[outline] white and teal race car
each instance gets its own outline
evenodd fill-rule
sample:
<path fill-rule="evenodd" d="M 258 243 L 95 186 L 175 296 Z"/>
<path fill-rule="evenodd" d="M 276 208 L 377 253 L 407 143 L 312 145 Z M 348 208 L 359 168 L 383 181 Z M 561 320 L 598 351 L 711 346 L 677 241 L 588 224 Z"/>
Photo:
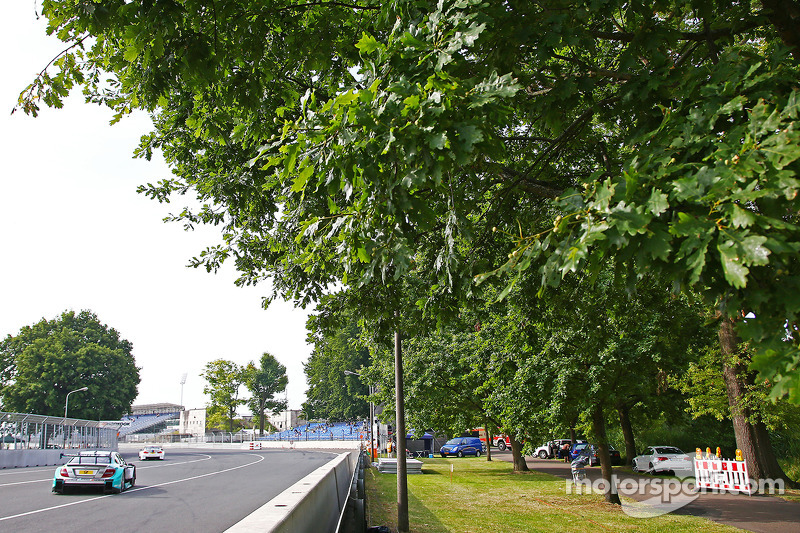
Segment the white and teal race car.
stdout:
<path fill-rule="evenodd" d="M 63 494 L 72 488 L 85 487 L 93 487 L 102 488 L 104 493 L 119 493 L 135 485 L 136 477 L 135 465 L 127 463 L 117 451 L 85 451 L 75 454 L 62 453 L 61 457 L 70 457 L 69 461 L 55 470 L 52 491 L 59 494 Z"/>

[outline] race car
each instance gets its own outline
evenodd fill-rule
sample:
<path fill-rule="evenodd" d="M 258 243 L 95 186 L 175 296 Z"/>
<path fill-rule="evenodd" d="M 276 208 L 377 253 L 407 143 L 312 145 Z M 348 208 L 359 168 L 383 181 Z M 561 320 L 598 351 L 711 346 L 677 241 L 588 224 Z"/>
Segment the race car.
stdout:
<path fill-rule="evenodd" d="M 146 446 L 140 450 L 138 455 L 140 460 L 157 459 L 164 460 L 165 454 L 161 447 L 153 446 Z"/>
<path fill-rule="evenodd" d="M 61 457 L 70 457 L 69 461 L 55 470 L 52 491 L 59 494 L 63 494 L 72 488 L 83 487 L 92 487 L 101 488 L 105 494 L 119 493 L 135 485 L 136 477 L 135 465 L 127 463 L 119 453 L 114 451 L 84 451 L 76 454 L 61 453 Z"/>

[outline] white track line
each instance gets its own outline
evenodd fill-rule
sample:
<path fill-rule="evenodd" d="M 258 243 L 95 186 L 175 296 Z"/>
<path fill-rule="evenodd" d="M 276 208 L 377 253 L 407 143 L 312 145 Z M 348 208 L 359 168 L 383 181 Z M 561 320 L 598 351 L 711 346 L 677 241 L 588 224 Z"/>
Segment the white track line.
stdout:
<path fill-rule="evenodd" d="M 212 459 L 212 456 L 205 454 L 192 454 L 195 455 L 199 455 L 205 457 L 205 459 L 199 459 L 188 461 L 176 462 L 178 463 L 172 462 L 167 463 L 161 462 L 148 466 L 139 466 L 140 463 L 137 464 L 137 471 L 140 469 L 144 470 L 145 469 L 167 467 L 176 465 L 187 464 L 197 462 L 204 461 Z"/>
<path fill-rule="evenodd" d="M 144 467 L 139 467 L 137 464 L 137 471 L 140 470 L 178 465 L 210 460 L 212 456 L 204 454 L 196 454 L 206 458 L 188 461 L 176 462 L 178 463 L 172 462 L 164 464 L 155 465 Z M 52 482 L 53 478 L 51 477 L 46 479 L 32 480 L 27 481 L 6 483 L 0 484 L 0 488 L 8 486 L 43 482 L 48 481 Z M 49 470 L 55 471 L 59 466 L 55 466 Z"/>
<path fill-rule="evenodd" d="M 21 470 L 17 470 L 6 472 L 0 471 L 0 476 L 11 475 L 15 475 L 29 473 L 35 473 L 53 470 L 57 465 L 53 465 L 47 468 L 42 468 L 34 470 L 33 469 L 29 470 L 24 469 L 25 467 Z"/>
<path fill-rule="evenodd" d="M 149 485 L 144 487 L 135 487 L 128 490 L 127 493 L 145 490 L 162 486 L 169 485 L 211 476 L 247 467 L 260 462 L 264 460 L 264 457 L 256 454 L 246 454 L 249 455 L 256 455 L 258 460 L 238 466 L 222 470 L 194 476 L 187 478 L 165 482 L 153 485 Z M 0 522 L 12 519 L 58 509 L 89 502 L 108 497 L 113 496 L 109 494 L 92 498 L 36 510 L 0 518 Z"/>

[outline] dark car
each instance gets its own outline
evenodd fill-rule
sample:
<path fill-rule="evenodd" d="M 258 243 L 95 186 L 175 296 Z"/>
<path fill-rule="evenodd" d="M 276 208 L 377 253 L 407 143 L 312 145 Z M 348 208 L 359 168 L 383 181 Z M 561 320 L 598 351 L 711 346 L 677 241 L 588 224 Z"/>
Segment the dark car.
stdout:
<path fill-rule="evenodd" d="M 454 455 L 458 457 L 462 457 L 466 455 L 474 455 L 478 457 L 485 451 L 483 442 L 478 437 L 459 437 L 447 441 L 440 449 L 440 453 L 442 457 L 446 457 L 449 455 Z"/>
<path fill-rule="evenodd" d="M 573 445 L 570 450 L 569 455 L 569 459 L 570 461 L 574 460 L 583 453 L 588 453 L 588 450 L 592 450 L 593 446 L 585 442 L 581 442 Z"/>
<path fill-rule="evenodd" d="M 590 466 L 595 466 L 601 464 L 598 455 L 598 449 L 595 445 L 586 443 L 578 443 L 574 445 L 570 451 L 570 459 L 573 460 L 577 458 L 581 453 L 590 453 L 591 455 L 589 463 Z M 611 459 L 611 465 L 617 465 L 621 464 L 621 456 L 619 451 L 609 444 L 609 452 Z"/>

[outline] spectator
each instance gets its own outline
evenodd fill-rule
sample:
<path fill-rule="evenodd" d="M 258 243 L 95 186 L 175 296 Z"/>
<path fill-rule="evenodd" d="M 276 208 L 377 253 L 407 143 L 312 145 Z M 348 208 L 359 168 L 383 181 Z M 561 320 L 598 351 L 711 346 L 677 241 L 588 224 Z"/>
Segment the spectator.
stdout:
<path fill-rule="evenodd" d="M 559 453 L 559 458 L 563 458 L 566 462 L 570 462 L 569 458 L 570 456 L 570 444 L 565 442 L 561 448 L 560 455 Z"/>

